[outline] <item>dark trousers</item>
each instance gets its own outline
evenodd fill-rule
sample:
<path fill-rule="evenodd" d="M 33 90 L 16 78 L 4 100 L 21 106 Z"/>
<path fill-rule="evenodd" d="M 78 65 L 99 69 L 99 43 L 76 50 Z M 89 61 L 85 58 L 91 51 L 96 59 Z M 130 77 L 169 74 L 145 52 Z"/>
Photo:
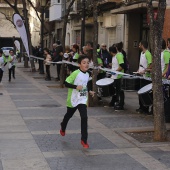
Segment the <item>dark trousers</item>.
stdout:
<path fill-rule="evenodd" d="M 50 65 L 46 65 L 46 71 L 47 77 L 45 78 L 51 79 L 50 72 Z"/>
<path fill-rule="evenodd" d="M 119 106 L 124 106 L 124 101 L 125 95 L 124 97 L 124 92 L 121 88 L 121 83 L 122 85 L 121 80 L 122 79 L 115 79 L 113 84 L 114 88 L 114 92 L 113 93 L 114 95 L 112 97 L 112 101 L 111 99 L 110 105 L 114 106 L 115 104 L 115 102 L 117 102 Z"/>
<path fill-rule="evenodd" d="M 143 110 L 145 112 L 149 112 L 149 106 L 144 106 L 139 97 L 139 107 L 140 105 L 139 109 Z M 152 82 L 144 79 L 141 79 L 141 84 L 140 82 L 141 85 L 140 86 L 141 88 L 151 83 Z"/>
<path fill-rule="evenodd" d="M 11 79 L 11 73 L 13 76 L 14 79 L 15 77 L 15 66 L 12 66 L 9 70 L 9 82 Z"/>
<path fill-rule="evenodd" d="M 56 78 L 60 79 L 60 74 L 61 64 L 58 64 L 56 65 L 57 69 L 57 75 L 58 77 Z"/>
<path fill-rule="evenodd" d="M 3 73 L 3 71 L 0 67 L 0 83 L 2 81 Z"/>
<path fill-rule="evenodd" d="M 81 140 L 83 140 L 86 144 L 88 136 L 87 127 L 87 123 L 88 119 L 87 114 L 87 106 L 84 104 L 79 104 L 79 105 L 73 108 L 67 107 L 67 113 L 65 115 L 61 124 L 62 128 L 62 131 L 65 131 L 67 126 L 67 124 L 70 119 L 74 114 L 77 109 L 78 109 L 80 114 L 81 120 Z"/>

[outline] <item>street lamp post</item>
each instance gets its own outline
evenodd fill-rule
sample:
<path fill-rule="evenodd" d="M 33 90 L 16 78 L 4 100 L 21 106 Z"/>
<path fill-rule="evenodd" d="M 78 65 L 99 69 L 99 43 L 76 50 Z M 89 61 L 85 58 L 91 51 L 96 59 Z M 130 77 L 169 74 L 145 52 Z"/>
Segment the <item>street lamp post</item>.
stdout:
<path fill-rule="evenodd" d="M 40 0 L 41 10 L 41 58 L 44 58 L 43 51 L 44 47 L 44 43 L 43 39 L 44 29 L 43 30 L 44 24 L 44 9 L 46 4 L 46 0 Z M 40 60 L 39 72 L 40 74 L 44 74 L 44 67 L 43 60 Z"/>
<path fill-rule="evenodd" d="M 85 44 L 85 0 L 82 0 L 82 17 L 81 30 L 81 46 L 82 48 Z"/>

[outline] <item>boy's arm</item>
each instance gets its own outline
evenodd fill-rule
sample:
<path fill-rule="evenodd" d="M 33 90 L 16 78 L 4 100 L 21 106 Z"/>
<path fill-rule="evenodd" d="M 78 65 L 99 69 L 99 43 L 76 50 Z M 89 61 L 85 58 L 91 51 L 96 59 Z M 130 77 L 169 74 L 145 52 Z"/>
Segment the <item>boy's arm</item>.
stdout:
<path fill-rule="evenodd" d="M 71 88 L 76 89 L 77 87 L 78 86 L 73 84 L 66 82 L 68 81 L 65 81 L 65 85 L 67 88 Z"/>
<path fill-rule="evenodd" d="M 83 86 L 79 85 L 74 85 L 74 81 L 77 76 L 79 72 L 77 69 L 76 71 L 75 71 L 68 77 L 67 78 L 65 82 L 66 87 L 75 89 L 80 90 L 82 90 Z"/>

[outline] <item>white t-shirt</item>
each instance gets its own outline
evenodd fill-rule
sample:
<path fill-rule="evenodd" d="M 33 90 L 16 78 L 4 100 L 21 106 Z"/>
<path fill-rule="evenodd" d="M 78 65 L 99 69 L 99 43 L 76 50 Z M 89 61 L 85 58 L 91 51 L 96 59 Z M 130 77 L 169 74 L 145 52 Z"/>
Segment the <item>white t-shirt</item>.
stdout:
<path fill-rule="evenodd" d="M 5 69 L 4 65 L 5 63 L 4 62 L 4 58 L 2 57 L 0 57 L 0 67 L 4 72 L 4 67 Z"/>
<path fill-rule="evenodd" d="M 16 56 L 15 55 L 13 56 L 9 56 L 9 60 L 13 60 L 12 59 L 14 60 L 11 62 L 9 62 L 8 66 L 9 70 L 12 66 L 15 66 L 16 60 Z"/>
<path fill-rule="evenodd" d="M 75 107 L 80 104 L 87 104 L 88 94 L 87 84 L 89 79 L 89 75 L 88 72 L 85 73 L 81 71 L 79 69 L 75 71 L 66 79 L 66 82 L 71 83 L 69 84 L 80 85 L 84 87 L 82 88 L 84 89 L 80 90 L 69 88 L 68 90 L 67 103 L 67 107 Z"/>

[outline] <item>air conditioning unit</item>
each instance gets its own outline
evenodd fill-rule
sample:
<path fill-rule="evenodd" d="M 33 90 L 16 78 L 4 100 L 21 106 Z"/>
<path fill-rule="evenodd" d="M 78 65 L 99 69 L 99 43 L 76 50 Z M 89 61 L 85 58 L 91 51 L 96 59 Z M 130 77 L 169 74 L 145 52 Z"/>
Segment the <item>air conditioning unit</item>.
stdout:
<path fill-rule="evenodd" d="M 105 20 L 104 25 L 106 28 L 115 27 L 116 27 L 116 15 L 112 16 L 109 16 L 105 17 Z"/>
<path fill-rule="evenodd" d="M 103 17 L 99 16 L 97 19 L 98 24 L 99 23 L 103 23 Z"/>

